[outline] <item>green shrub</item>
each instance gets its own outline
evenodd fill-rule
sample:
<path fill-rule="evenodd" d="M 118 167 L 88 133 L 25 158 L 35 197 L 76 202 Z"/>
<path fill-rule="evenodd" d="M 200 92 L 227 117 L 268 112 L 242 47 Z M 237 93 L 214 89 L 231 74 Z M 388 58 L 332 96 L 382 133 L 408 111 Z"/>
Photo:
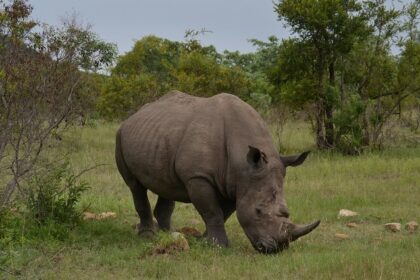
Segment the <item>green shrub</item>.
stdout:
<path fill-rule="evenodd" d="M 48 240 L 53 239 L 64 240 L 68 235 L 69 231 L 81 222 L 81 211 L 76 206 L 80 199 L 83 192 L 88 188 L 87 184 L 79 180 L 80 175 L 75 175 L 70 168 L 68 163 L 65 162 L 54 167 L 45 169 L 41 171 L 28 182 L 27 189 L 27 195 L 17 201 L 17 207 L 4 208 L 0 209 L 0 247 L 4 248 L 15 245 L 22 244 L 31 240 Z"/>
<path fill-rule="evenodd" d="M 28 213 L 38 225 L 51 226 L 51 224 L 61 224 L 72 227 L 80 221 L 81 217 L 81 212 L 75 207 L 80 199 L 83 192 L 88 188 L 86 183 L 78 181 L 78 176 L 71 171 L 67 162 L 66 162 L 38 176 L 34 176 L 30 183 L 29 192 L 27 202 Z"/>

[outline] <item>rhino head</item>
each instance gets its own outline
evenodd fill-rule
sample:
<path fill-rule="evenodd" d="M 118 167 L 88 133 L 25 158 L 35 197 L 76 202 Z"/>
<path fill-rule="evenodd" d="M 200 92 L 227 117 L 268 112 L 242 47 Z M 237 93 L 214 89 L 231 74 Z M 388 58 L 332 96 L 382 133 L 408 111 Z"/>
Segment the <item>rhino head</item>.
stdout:
<path fill-rule="evenodd" d="M 256 250 L 263 253 L 275 253 L 287 248 L 290 242 L 295 240 L 309 233 L 319 225 L 320 220 L 308 225 L 295 225 L 289 218 L 289 214 L 286 202 L 283 196 L 283 182 L 286 172 L 287 166 L 297 166 L 304 162 L 309 152 L 305 152 L 299 155 L 286 157 L 278 156 L 268 158 L 260 149 L 250 146 L 246 159 L 248 167 L 245 176 L 242 176 L 243 181 L 238 183 L 237 190 L 236 209 L 238 219 L 247 236 Z"/>

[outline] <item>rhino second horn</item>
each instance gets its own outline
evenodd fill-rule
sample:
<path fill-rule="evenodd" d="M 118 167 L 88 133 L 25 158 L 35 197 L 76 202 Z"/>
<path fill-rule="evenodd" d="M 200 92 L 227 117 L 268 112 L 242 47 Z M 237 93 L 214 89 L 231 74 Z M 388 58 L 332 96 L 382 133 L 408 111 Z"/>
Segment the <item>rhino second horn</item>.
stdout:
<path fill-rule="evenodd" d="M 290 236 L 290 240 L 293 241 L 309 233 L 313 230 L 320 224 L 320 220 L 318 220 L 311 224 L 302 226 L 300 225 L 296 225 L 295 228 L 291 231 Z"/>

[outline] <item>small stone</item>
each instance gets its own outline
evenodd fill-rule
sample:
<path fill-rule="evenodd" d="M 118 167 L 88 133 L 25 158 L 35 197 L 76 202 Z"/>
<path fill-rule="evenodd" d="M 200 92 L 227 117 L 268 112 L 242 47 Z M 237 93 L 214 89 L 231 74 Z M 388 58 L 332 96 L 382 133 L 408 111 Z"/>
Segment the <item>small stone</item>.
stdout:
<path fill-rule="evenodd" d="M 359 215 L 358 213 L 347 209 L 342 209 L 339 211 L 339 215 L 337 216 L 342 217 L 351 217 Z"/>
<path fill-rule="evenodd" d="M 101 220 L 111 218 L 116 218 L 117 216 L 115 212 L 105 212 L 98 214 L 96 218 L 98 219 L 96 220 Z"/>
<path fill-rule="evenodd" d="M 350 228 L 357 228 L 358 226 L 358 224 L 351 222 L 352 223 L 347 223 L 346 226 Z"/>
<path fill-rule="evenodd" d="M 349 238 L 349 235 L 342 233 L 337 233 L 336 232 L 335 237 L 339 239 L 344 240 Z"/>
<path fill-rule="evenodd" d="M 411 233 L 413 233 L 419 228 L 419 224 L 418 223 L 414 221 L 412 221 L 408 222 L 405 226 L 405 229 Z"/>
<path fill-rule="evenodd" d="M 401 224 L 399 223 L 388 223 L 384 225 L 386 229 L 393 232 L 397 232 L 401 231 Z"/>

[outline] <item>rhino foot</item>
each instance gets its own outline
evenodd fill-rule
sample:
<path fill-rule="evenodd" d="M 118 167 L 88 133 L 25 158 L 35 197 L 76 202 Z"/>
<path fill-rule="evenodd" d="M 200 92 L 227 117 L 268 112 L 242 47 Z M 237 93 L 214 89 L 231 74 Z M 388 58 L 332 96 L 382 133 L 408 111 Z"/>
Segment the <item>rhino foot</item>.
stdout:
<path fill-rule="evenodd" d="M 156 232 L 154 230 L 150 229 L 143 229 L 138 231 L 138 235 L 142 238 L 148 239 L 152 239 L 155 236 Z"/>
<path fill-rule="evenodd" d="M 157 222 L 156 224 L 155 220 L 152 227 L 148 226 L 140 225 L 142 224 L 137 224 L 136 228 L 137 232 L 137 233 L 141 238 L 145 238 L 148 239 L 153 238 L 156 234 L 158 227 Z"/>

